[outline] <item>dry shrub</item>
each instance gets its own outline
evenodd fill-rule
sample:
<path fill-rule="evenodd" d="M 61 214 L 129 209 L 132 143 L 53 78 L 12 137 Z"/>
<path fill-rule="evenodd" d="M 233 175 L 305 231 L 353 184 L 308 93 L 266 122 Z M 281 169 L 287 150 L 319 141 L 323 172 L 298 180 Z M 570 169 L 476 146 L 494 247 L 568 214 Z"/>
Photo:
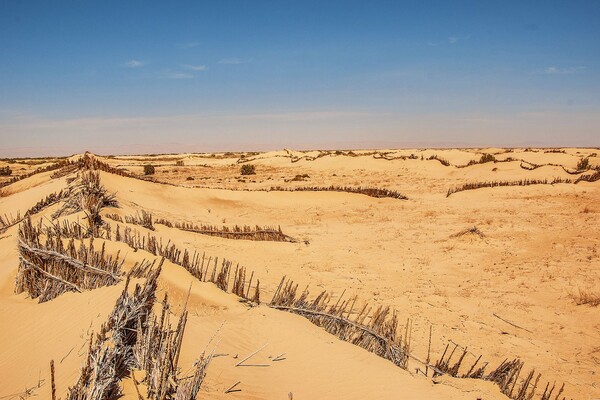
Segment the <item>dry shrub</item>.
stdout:
<path fill-rule="evenodd" d="M 581 175 L 574 183 L 578 183 L 582 181 L 591 182 L 595 182 L 600 180 L 600 167 L 598 167 L 593 173 L 589 174 Z"/>
<path fill-rule="evenodd" d="M 593 292 L 588 290 L 584 290 L 580 288 L 577 294 L 571 294 L 570 297 L 574 300 L 577 305 L 588 305 L 596 307 L 600 305 L 600 292 Z"/>
<path fill-rule="evenodd" d="M 113 285 L 120 281 L 120 272 L 122 263 L 119 259 L 119 254 L 114 258 L 105 254 L 104 243 L 100 251 L 95 251 L 93 237 L 90 238 L 89 247 L 82 240 L 78 248 L 72 237 L 65 247 L 59 228 L 55 230 L 49 229 L 45 232 L 46 236 L 45 243 L 42 242 L 43 234 L 41 223 L 37 226 L 33 226 L 29 215 L 19 227 L 19 258 L 20 262 L 16 280 L 16 293 L 27 292 L 31 298 L 38 298 L 40 303 L 51 300 L 65 292 L 71 291 L 80 292 L 104 286 Z"/>
<path fill-rule="evenodd" d="M 589 169 L 590 166 L 589 159 L 588 157 L 580 159 L 577 165 L 577 170 L 579 171 L 583 171 Z"/>
<path fill-rule="evenodd" d="M 6 167 L 0 167 L 0 176 L 10 176 L 12 173 L 12 171 L 10 167 L 8 166 L 4 166 Z"/>
<path fill-rule="evenodd" d="M 240 170 L 240 174 L 243 175 L 255 175 L 256 173 L 256 169 L 254 165 L 250 164 L 245 164 L 241 166 Z"/>
<path fill-rule="evenodd" d="M 449 161 L 434 154 L 435 155 L 433 155 L 426 159 L 429 160 L 435 160 L 439 161 L 442 165 L 446 166 L 450 166 L 450 162 Z"/>
<path fill-rule="evenodd" d="M 481 230 L 478 227 L 474 226 L 475 227 L 468 228 L 455 234 L 451 235 L 452 238 L 461 237 L 465 235 L 473 235 L 481 237 L 479 238 L 484 238 L 485 236 Z"/>
<path fill-rule="evenodd" d="M 409 199 L 404 195 L 396 191 L 387 189 L 370 187 L 352 187 L 331 185 L 327 187 L 314 186 L 298 187 L 271 187 L 270 191 L 323 191 L 344 192 L 357 194 L 361 194 L 376 198 L 391 198 L 403 200 Z"/>
<path fill-rule="evenodd" d="M 153 175 L 155 172 L 155 168 L 154 166 L 150 164 L 146 164 L 145 166 L 144 164 L 144 175 Z"/>
<path fill-rule="evenodd" d="M 133 293 L 129 293 L 128 287 L 129 279 L 110 316 L 102 326 L 100 333 L 90 339 L 88 355 L 77 382 L 69 389 L 67 400 L 93 400 L 114 399 L 122 397 L 122 379 L 132 374 L 135 369 L 145 371 L 143 382 L 147 388 L 147 399 L 152 400 L 167 399 L 190 400 L 196 399 L 212 356 L 202 354 L 194 365 L 191 375 L 181 373 L 178 364 L 188 313 L 185 308 L 175 328 L 170 321 L 170 305 L 165 295 L 160 318 L 152 310 L 156 300 L 157 281 L 163 261 L 157 268 L 150 267 L 144 285 L 136 285 Z"/>
<path fill-rule="evenodd" d="M 101 184 L 99 172 L 95 171 L 83 171 L 75 182 L 69 187 L 70 193 L 69 197 L 61 208 L 53 216 L 53 218 L 71 214 L 82 211 L 86 216 L 89 231 L 95 236 L 97 231 L 103 224 L 100 212 L 104 207 L 118 207 L 118 203 L 114 194 L 109 194 L 105 187 Z"/>
<path fill-rule="evenodd" d="M 141 209 L 141 213 L 139 212 L 134 215 L 124 217 L 124 222 L 137 225 L 142 226 L 150 230 L 155 230 L 152 220 L 152 214 Z M 115 214 L 107 214 L 106 216 L 118 222 L 123 222 L 123 219 L 119 216 Z"/>

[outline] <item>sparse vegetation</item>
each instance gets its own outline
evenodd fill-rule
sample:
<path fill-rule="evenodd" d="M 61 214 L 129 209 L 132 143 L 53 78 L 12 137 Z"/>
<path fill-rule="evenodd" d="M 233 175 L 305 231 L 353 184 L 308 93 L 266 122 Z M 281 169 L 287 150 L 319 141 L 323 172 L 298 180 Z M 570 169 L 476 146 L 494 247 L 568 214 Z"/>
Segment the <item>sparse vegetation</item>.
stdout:
<path fill-rule="evenodd" d="M 123 218 L 117 214 L 106 214 L 106 218 L 107 217 L 115 221 L 123 223 L 124 222 L 132 224 L 141 226 L 152 231 L 155 230 L 152 220 L 152 214 L 141 209 L 141 213 L 139 212 L 134 215 L 127 215 Z"/>
<path fill-rule="evenodd" d="M 38 167 L 33 171 L 22 175 L 14 176 L 8 180 L 4 182 L 0 183 L 0 188 L 7 186 L 13 183 L 30 177 L 40 173 L 56 170 L 72 164 L 69 160 L 61 160 L 54 164 L 49 165 L 44 167 Z"/>
<path fill-rule="evenodd" d="M 228 226 L 219 227 L 211 225 L 196 225 L 191 223 L 181 222 L 173 222 L 164 219 L 160 219 L 155 222 L 169 227 L 191 232 L 212 236 L 216 236 L 231 239 L 238 239 L 262 241 L 298 242 L 297 240 L 287 235 L 283 234 L 281 227 L 275 228 L 271 227 L 249 226 L 240 226 L 226 227 Z"/>
<path fill-rule="evenodd" d="M 251 164 L 243 164 L 240 169 L 240 174 L 243 175 L 252 175 L 256 174 L 256 170 L 255 165 Z"/>
<path fill-rule="evenodd" d="M 155 168 L 154 166 L 150 164 L 146 164 L 145 166 L 144 164 L 144 175 L 151 175 L 155 174 Z"/>
<path fill-rule="evenodd" d="M 496 160 L 495 156 L 491 154 L 486 153 L 482 155 L 479 161 L 480 164 L 491 162 L 496 162 Z"/>
<path fill-rule="evenodd" d="M 311 177 L 307 174 L 297 174 L 295 177 L 289 180 L 286 180 L 286 182 L 289 181 L 293 182 L 298 181 L 304 181 L 310 178 Z"/>
<path fill-rule="evenodd" d="M 6 166 L 4 167 L 0 167 L 0 176 L 9 176 L 12 174 L 12 170 L 11 170 L 10 166 Z"/>
<path fill-rule="evenodd" d="M 104 207 L 118 207 L 118 203 L 114 194 L 109 194 L 100 181 L 100 177 L 99 172 L 91 170 L 81 172 L 79 179 L 69 187 L 69 196 L 63 205 L 57 212 L 53 214 L 53 218 L 71 214 L 78 212 L 83 211 L 86 217 L 91 234 L 96 235 L 97 231 L 103 224 L 100 212 Z"/>
<path fill-rule="evenodd" d="M 176 166 L 183 166 L 185 165 L 183 160 L 177 160 L 176 162 Z"/>
<path fill-rule="evenodd" d="M 94 251 L 93 236 L 90 240 L 88 248 L 82 241 L 78 250 L 72 238 L 65 248 L 60 236 L 54 235 L 52 230 L 47 230 L 45 244 L 41 242 L 42 230 L 41 224 L 35 227 L 28 216 L 19 229 L 19 244 L 20 262 L 17 274 L 16 293 L 27 292 L 31 298 L 37 298 L 41 303 L 52 299 L 67 291 L 79 292 L 104 286 L 113 285 L 120 281 L 120 270 L 121 264 L 118 258 L 106 257 L 103 244 L 100 252 Z"/>
<path fill-rule="evenodd" d="M 481 230 L 476 226 L 469 228 L 452 235 L 450 236 L 454 238 L 459 237 L 461 237 L 467 235 L 473 235 L 477 236 L 481 238 L 484 238 L 485 236 Z"/>
<path fill-rule="evenodd" d="M 571 179 L 555 178 L 553 180 L 541 179 L 528 179 L 512 181 L 497 181 L 479 182 L 467 183 L 460 186 L 452 187 L 448 189 L 446 197 L 448 197 L 453 194 L 459 192 L 468 190 L 472 190 L 480 188 L 506 187 L 511 186 L 523 186 L 543 184 L 549 184 L 551 185 L 561 183 L 572 183 Z"/>
<path fill-rule="evenodd" d="M 273 187 L 269 190 L 276 191 L 324 191 L 343 192 L 361 194 L 376 198 L 391 198 L 403 200 L 407 200 L 408 198 L 399 192 L 387 189 L 367 187 L 352 187 L 331 185 L 327 187 L 312 186 L 300 187 Z"/>
<path fill-rule="evenodd" d="M 176 327 L 170 323 L 171 306 L 166 295 L 162 302 L 161 317 L 153 313 L 153 307 L 156 301 L 157 280 L 161 270 L 162 261 L 158 268 L 153 268 L 153 264 L 144 270 L 146 279 L 143 285 L 137 284 L 133 293 L 128 292 L 127 285 L 119 297 L 110 316 L 89 346 L 86 361 L 74 386 L 70 387 L 67 396 L 67 400 L 92 399 L 106 399 L 119 398 L 123 396 L 121 380 L 128 376 L 132 376 L 135 370 L 143 371 L 142 381 L 147 389 L 147 400 L 172 399 L 192 400 L 196 398 L 206 374 L 206 370 L 212 358 L 212 354 L 202 354 L 196 361 L 188 376 L 183 376 L 178 364 L 188 313 L 185 307 Z"/>
<path fill-rule="evenodd" d="M 578 183 L 582 181 L 591 182 L 595 182 L 600 180 L 600 167 L 593 172 L 594 173 L 582 175 L 574 182 Z"/>
<path fill-rule="evenodd" d="M 90 342 L 87 356 L 78 381 L 69 391 L 68 400 L 87 398 L 93 392 L 102 398 L 121 395 L 121 380 L 126 376 L 135 378 L 134 371 L 142 372 L 141 382 L 148 399 L 170 398 L 189 399 L 196 397 L 211 357 L 202 355 L 194 365 L 191 375 L 178 366 L 179 354 L 188 314 L 185 305 L 177 326 L 169 322 L 170 315 L 174 315 L 167 298 L 163 300 L 161 317 L 153 313 L 157 283 L 162 263 L 156 269 L 153 263 L 141 262 L 134 266 L 123 291 L 106 323 Z M 100 227 L 108 232 L 105 240 L 111 240 L 109 224 L 103 224 L 99 217 L 101 208 L 117 205 L 114 195 L 110 195 L 100 183 L 100 174 L 96 171 L 85 171 L 87 160 L 78 164 L 78 180 L 63 194 L 39 202 L 40 209 L 66 199 L 65 205 L 58 214 L 82 211 L 95 229 L 85 229 L 77 222 L 57 221 L 42 229 L 42 219 L 37 227 L 29 218 L 22 224 L 19 239 L 20 263 L 17 287 L 44 302 L 68 291 L 77 292 L 118 282 L 123 276 L 120 272 L 121 263 L 106 255 L 104 245 L 101 251 L 94 251 L 94 237 L 100 237 Z M 416 370 L 428 376 L 446 374 L 454 377 L 483 379 L 495 383 L 508 398 L 521 400 L 534 397 L 539 378 L 535 379 L 533 371 L 528 375 L 520 376 L 523 365 L 521 360 L 504 361 L 489 373 L 485 371 L 488 364 L 477 359 L 467 365 L 467 349 L 448 346 L 436 364 L 421 360 L 411 353 L 412 324 L 409 320 L 403 328 L 396 311 L 387 306 L 355 308 L 356 298 L 342 300 L 324 291 L 313 300 L 308 300 L 309 290 L 298 291 L 298 285 L 284 278 L 267 306 L 302 316 L 343 340 L 361 347 L 406 369 L 409 357 L 426 367 L 426 371 Z M 201 281 L 214 283 L 219 289 L 239 296 L 241 300 L 251 305 L 260 303 L 260 281 L 252 275 L 247 280 L 246 269 L 223 259 L 219 270 L 217 260 L 194 249 L 193 253 L 170 242 L 166 244 L 150 233 L 117 224 L 116 239 L 135 249 L 163 257 L 184 268 Z M 158 220 L 153 222 L 197 233 L 236 239 L 291 241 L 279 228 L 239 226 L 229 228 Z M 401 194 L 392 190 L 365 187 L 316 187 L 280 188 L 273 190 L 330 191 L 357 193 L 379 198 L 384 197 L 407 199 Z M 152 215 L 144 210 L 134 216 L 104 215 L 121 223 L 136 224 L 154 230 Z M 553 182 L 529 180 L 510 182 L 475 183 L 471 188 L 569 182 L 556 178 Z M 575 299 L 577 304 L 600 305 L 600 295 L 581 291 Z M 451 236 L 456 237 L 467 235 L 485 236 L 475 225 Z M 129 278 L 144 278 L 146 283 L 128 291 Z M 548 385 L 541 399 L 549 399 L 555 388 Z M 97 272 L 96 265 L 105 266 L 109 273 Z M 306 179 L 308 175 L 297 175 L 292 181 Z M 102 168 L 111 169 L 121 175 L 121 171 L 104 164 Z M 98 161 L 91 161 L 90 169 L 102 164 Z M 81 241 L 78 250 L 73 237 Z M 108 277 L 103 282 L 95 276 Z M 564 386 L 558 392 L 557 398 L 562 394 Z M 249 290 L 255 287 L 254 296 Z"/>
<path fill-rule="evenodd" d="M 580 159 L 577 165 L 577 170 L 580 171 L 584 171 L 590 168 L 589 158 L 588 157 Z"/>
<path fill-rule="evenodd" d="M 589 305 L 595 307 L 600 305 L 600 292 L 595 293 L 591 291 L 579 289 L 577 294 L 570 295 L 577 305 Z"/>
<path fill-rule="evenodd" d="M 450 162 L 449 161 L 434 154 L 435 155 L 433 155 L 426 159 L 429 160 L 435 160 L 439 161 L 442 165 L 446 166 L 450 166 Z"/>

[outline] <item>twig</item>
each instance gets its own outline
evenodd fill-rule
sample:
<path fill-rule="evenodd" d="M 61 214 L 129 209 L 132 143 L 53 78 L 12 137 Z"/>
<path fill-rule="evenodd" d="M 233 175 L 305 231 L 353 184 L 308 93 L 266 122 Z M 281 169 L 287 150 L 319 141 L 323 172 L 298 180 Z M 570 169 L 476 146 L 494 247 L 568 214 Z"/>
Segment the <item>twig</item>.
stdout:
<path fill-rule="evenodd" d="M 70 355 L 74 348 L 73 346 L 68 353 L 61 359 L 60 363 L 61 363 Z"/>
<path fill-rule="evenodd" d="M 144 400 L 141 394 L 139 389 L 137 380 L 136 380 L 134 371 L 133 370 L 131 375 L 138 397 L 139 400 Z"/>
<path fill-rule="evenodd" d="M 501 317 L 494 313 L 493 312 L 493 316 L 494 316 L 499 319 L 515 327 L 526 331 L 530 333 L 534 333 L 532 331 L 526 328 L 524 328 L 513 323 Z"/>
<path fill-rule="evenodd" d="M 60 282 L 61 283 L 72 288 L 78 292 L 82 293 L 82 290 L 77 286 L 76 285 L 66 281 L 47 272 L 36 265 L 29 262 L 22 257 L 20 255 L 20 261 L 27 265 L 29 267 L 34 269 L 50 278 Z"/>
<path fill-rule="evenodd" d="M 238 381 L 235 383 L 227 389 L 226 389 L 224 393 L 238 392 L 242 390 L 240 389 L 234 389 L 237 385 L 241 383 L 241 381 Z"/>
<path fill-rule="evenodd" d="M 56 400 L 56 395 L 55 376 L 55 371 L 54 360 L 51 360 L 50 364 L 51 374 L 51 392 L 52 400 Z"/>
<path fill-rule="evenodd" d="M 107 271 L 94 267 L 90 265 L 57 252 L 50 250 L 35 248 L 28 245 L 19 238 L 19 246 L 23 247 L 26 250 L 43 258 L 52 258 L 59 259 L 73 266 L 81 269 L 86 272 L 95 273 L 103 275 L 110 276 L 116 280 L 120 280 L 119 276 Z"/>
<path fill-rule="evenodd" d="M 242 363 L 246 361 L 252 357 L 267 346 L 268 344 L 269 343 L 265 343 L 262 347 L 252 353 L 240 361 L 234 366 L 238 367 L 236 366 L 241 366 Z"/>

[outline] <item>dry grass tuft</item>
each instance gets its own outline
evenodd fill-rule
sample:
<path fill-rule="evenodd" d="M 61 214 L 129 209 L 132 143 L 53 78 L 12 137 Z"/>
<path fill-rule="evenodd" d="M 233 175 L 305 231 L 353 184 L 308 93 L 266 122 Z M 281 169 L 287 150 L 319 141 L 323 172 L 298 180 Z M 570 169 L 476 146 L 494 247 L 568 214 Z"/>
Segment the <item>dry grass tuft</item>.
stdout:
<path fill-rule="evenodd" d="M 484 238 L 485 236 L 481 230 L 478 227 L 474 226 L 475 227 L 468 228 L 464 230 L 450 236 L 451 238 L 461 237 L 465 235 L 475 235 L 481 237 L 479 238 Z"/>
<path fill-rule="evenodd" d="M 600 305 L 600 292 L 593 293 L 592 291 L 579 289 L 578 294 L 571 294 L 570 297 L 574 300 L 577 305 L 589 305 L 595 307 Z"/>
<path fill-rule="evenodd" d="M 141 209 L 141 214 L 139 211 L 136 215 L 126 216 L 125 215 L 124 220 L 119 214 L 106 214 L 105 216 L 115 221 L 123 223 L 124 222 L 132 224 L 141 226 L 153 231 L 155 230 L 152 220 L 152 214 Z"/>
<path fill-rule="evenodd" d="M 61 216 L 68 215 L 81 211 L 85 214 L 88 225 L 88 228 L 93 236 L 97 236 L 97 232 L 104 224 L 100 214 L 101 210 L 106 207 L 118 207 L 118 203 L 114 194 L 109 194 L 100 181 L 100 176 L 98 171 L 82 171 L 78 179 L 69 187 L 70 195 L 64 204 L 57 212 L 53 214 L 53 218 L 57 218 Z"/>

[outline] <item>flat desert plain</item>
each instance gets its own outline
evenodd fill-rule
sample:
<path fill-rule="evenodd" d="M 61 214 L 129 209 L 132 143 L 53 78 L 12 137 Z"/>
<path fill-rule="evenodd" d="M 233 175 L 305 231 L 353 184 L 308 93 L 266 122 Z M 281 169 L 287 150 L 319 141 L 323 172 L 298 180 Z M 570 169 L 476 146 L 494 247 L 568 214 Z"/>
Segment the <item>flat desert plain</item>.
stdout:
<path fill-rule="evenodd" d="M 9 167 L 13 173 L 0 181 L 0 399 L 59 398 L 189 399 L 236 399 L 600 399 L 600 149 L 511 149 L 489 148 L 327 151 L 109 156 L 82 154 L 63 159 L 1 160 L 0 167 Z"/>

